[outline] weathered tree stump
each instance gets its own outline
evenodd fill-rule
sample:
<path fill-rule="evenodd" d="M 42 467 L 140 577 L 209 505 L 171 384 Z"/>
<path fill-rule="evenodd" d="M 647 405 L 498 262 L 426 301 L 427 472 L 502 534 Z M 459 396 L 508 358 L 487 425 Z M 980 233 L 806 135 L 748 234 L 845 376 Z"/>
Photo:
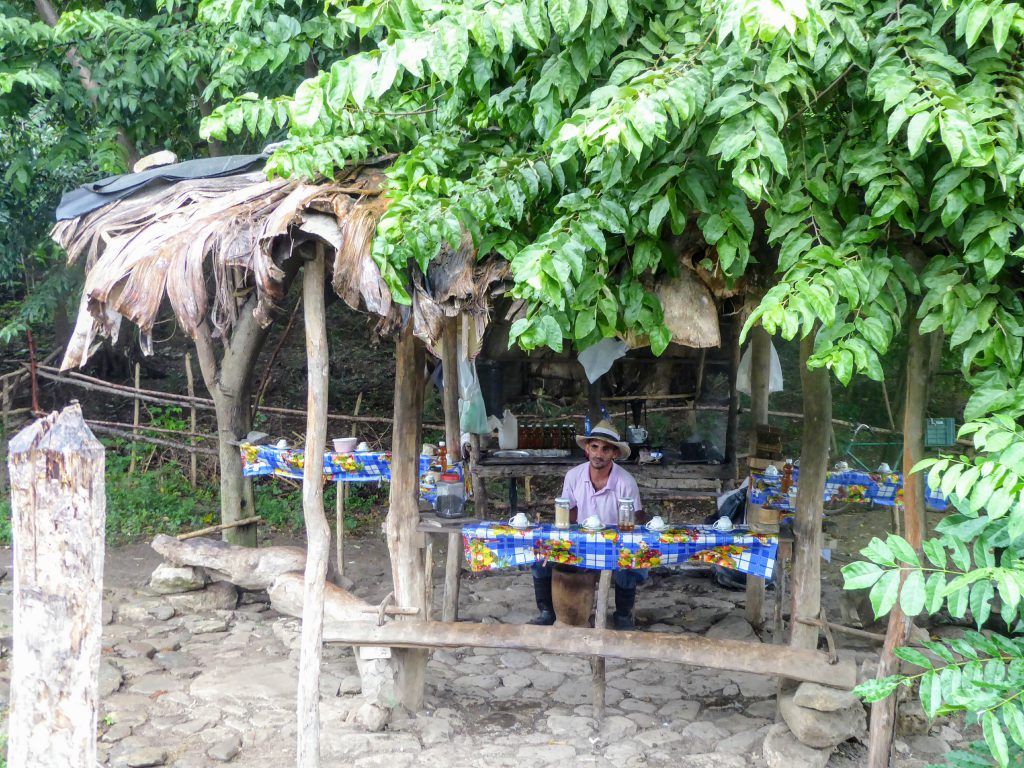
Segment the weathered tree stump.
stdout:
<path fill-rule="evenodd" d="M 9 729 L 8 765 L 24 768 L 59 766 L 94 768 L 96 761 L 97 698 L 102 625 L 101 612 L 105 514 L 104 449 L 84 423 L 80 407 L 76 403 L 27 427 L 11 440 L 8 460 L 12 497 L 12 531 L 14 544 L 13 659 Z"/>

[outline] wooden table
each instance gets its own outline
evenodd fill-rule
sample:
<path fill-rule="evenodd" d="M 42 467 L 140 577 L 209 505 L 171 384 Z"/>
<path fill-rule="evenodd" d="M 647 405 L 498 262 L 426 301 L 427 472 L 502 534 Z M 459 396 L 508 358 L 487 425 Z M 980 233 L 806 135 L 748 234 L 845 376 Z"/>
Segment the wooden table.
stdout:
<path fill-rule="evenodd" d="M 627 462 L 619 465 L 637 481 L 643 499 L 686 498 L 715 498 L 723 491 L 723 483 L 735 479 L 735 466 L 729 463 L 719 464 L 642 464 Z M 564 477 L 568 470 L 586 461 L 584 455 L 575 453 L 567 457 L 526 459 L 522 458 L 496 458 L 484 457 L 469 467 L 474 489 L 478 489 L 489 479 L 508 479 L 512 485 L 517 477 Z M 476 514 L 485 520 L 488 516 L 488 505 L 486 493 L 476 493 Z"/>

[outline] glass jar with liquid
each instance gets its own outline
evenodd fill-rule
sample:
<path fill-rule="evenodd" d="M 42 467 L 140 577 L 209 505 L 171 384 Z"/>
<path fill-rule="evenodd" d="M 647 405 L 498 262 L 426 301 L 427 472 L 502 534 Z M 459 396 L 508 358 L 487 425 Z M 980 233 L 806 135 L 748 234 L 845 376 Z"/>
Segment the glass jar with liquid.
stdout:
<path fill-rule="evenodd" d="M 635 518 L 635 504 L 633 498 L 619 498 L 617 508 L 618 516 L 618 528 L 620 532 L 634 532 L 636 523 Z"/>
<path fill-rule="evenodd" d="M 559 497 L 555 499 L 555 528 L 562 529 L 568 529 L 570 526 L 570 499 L 563 497 Z"/>

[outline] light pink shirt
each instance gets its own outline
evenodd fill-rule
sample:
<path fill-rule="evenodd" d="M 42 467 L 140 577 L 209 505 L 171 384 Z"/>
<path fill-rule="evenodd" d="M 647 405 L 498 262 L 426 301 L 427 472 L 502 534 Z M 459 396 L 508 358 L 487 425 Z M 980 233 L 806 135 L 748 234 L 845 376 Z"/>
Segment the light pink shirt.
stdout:
<path fill-rule="evenodd" d="M 595 490 L 589 475 L 589 463 L 584 463 L 572 469 L 566 474 L 561 495 L 570 499 L 570 507 L 578 509 L 577 520 L 581 522 L 591 515 L 597 514 L 605 525 L 617 525 L 617 504 L 619 498 L 633 498 L 636 512 L 641 510 L 641 504 L 638 486 L 633 477 L 614 462 L 606 486 L 599 491 Z"/>

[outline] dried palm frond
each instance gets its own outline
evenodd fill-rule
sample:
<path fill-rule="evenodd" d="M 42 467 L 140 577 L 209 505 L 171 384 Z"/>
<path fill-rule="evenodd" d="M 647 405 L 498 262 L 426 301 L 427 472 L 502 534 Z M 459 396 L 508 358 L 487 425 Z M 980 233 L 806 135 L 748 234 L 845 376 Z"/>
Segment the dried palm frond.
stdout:
<path fill-rule="evenodd" d="M 384 174 L 373 168 L 351 168 L 334 183 L 310 184 L 295 180 L 267 180 L 261 172 L 160 184 L 55 226 L 50 234 L 67 251 L 70 264 L 84 258 L 87 274 L 75 329 L 61 366 L 65 369 L 85 364 L 97 335 L 116 337 L 122 317 L 138 325 L 144 352 L 151 353 L 151 332 L 164 299 L 168 301 L 180 326 L 193 339 L 201 325 L 208 325 L 216 338 L 228 339 L 243 303 L 254 291 L 257 298 L 254 316 L 265 326 L 286 289 L 284 264 L 302 243 L 312 239 L 332 247 L 331 272 L 333 289 L 351 307 L 379 315 L 378 333 L 390 334 L 407 323 L 410 308 L 395 304 L 369 249 L 378 222 L 389 202 L 380 194 Z M 462 246 L 430 271 L 443 291 L 435 295 L 421 275 L 414 277 L 412 314 L 417 335 L 433 347 L 440 337 L 441 317 L 469 310 L 477 327 L 487 324 L 487 295 L 491 282 L 503 279 L 508 268 L 478 265 L 468 236 Z"/>

